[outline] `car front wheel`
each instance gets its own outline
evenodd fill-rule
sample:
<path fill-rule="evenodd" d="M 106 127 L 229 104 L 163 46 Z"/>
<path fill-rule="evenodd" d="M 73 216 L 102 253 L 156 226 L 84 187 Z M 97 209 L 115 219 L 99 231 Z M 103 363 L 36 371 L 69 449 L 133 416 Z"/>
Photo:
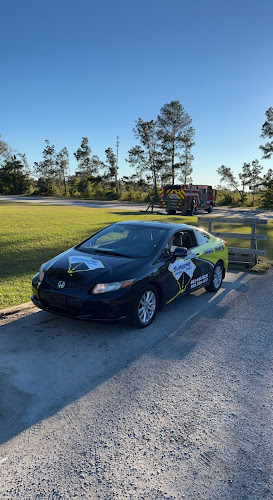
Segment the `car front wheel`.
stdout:
<path fill-rule="evenodd" d="M 150 325 L 155 318 L 158 306 L 158 294 L 156 288 L 151 285 L 143 289 L 140 294 L 136 304 L 134 316 L 133 321 L 134 325 L 139 328 L 144 328 Z"/>
<path fill-rule="evenodd" d="M 219 290 L 222 284 L 223 278 L 223 266 L 219 261 L 215 266 L 213 272 L 212 278 L 210 283 L 209 285 L 205 287 L 207 291 L 215 292 Z"/>

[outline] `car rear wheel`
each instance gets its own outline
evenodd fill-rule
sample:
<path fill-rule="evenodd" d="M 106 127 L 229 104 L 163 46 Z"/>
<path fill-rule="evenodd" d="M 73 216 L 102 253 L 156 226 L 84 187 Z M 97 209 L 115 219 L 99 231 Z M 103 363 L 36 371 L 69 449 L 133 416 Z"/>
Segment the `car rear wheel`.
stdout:
<path fill-rule="evenodd" d="M 220 261 L 215 266 L 213 272 L 212 278 L 211 281 L 209 285 L 205 287 L 207 291 L 215 292 L 219 290 L 222 284 L 223 278 L 223 266 Z"/>
<path fill-rule="evenodd" d="M 144 328 L 150 325 L 155 318 L 158 307 L 158 295 L 157 291 L 155 287 L 150 285 L 142 290 L 137 301 L 133 321 L 134 325 L 139 328 Z"/>

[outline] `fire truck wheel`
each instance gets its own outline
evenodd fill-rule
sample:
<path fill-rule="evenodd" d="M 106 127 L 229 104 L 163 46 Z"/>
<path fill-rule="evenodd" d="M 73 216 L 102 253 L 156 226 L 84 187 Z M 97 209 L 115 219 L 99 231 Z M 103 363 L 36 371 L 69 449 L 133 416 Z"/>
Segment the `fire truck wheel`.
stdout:
<path fill-rule="evenodd" d="M 211 213 L 213 208 L 212 204 L 210 204 L 207 210 L 208 213 Z"/>

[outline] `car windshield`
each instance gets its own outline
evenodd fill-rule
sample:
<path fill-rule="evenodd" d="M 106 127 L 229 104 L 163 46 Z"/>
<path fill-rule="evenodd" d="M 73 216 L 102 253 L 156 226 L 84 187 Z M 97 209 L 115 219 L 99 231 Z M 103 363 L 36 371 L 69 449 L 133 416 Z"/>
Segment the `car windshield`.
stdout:
<path fill-rule="evenodd" d="M 150 256 L 167 233 L 167 229 L 156 228 L 152 226 L 144 226 L 132 224 L 120 224 L 118 223 L 106 228 L 97 234 L 93 236 L 78 246 L 77 250 L 89 253 L 100 253 L 119 256 L 123 256 L 131 258 L 144 257 Z"/>

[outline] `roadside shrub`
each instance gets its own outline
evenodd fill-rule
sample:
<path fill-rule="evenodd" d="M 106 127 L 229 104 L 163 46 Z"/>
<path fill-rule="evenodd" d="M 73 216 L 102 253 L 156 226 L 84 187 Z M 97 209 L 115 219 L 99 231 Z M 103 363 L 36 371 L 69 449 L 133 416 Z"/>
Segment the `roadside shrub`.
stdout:
<path fill-rule="evenodd" d="M 64 190 L 63 186 L 58 183 L 54 178 L 39 178 L 37 182 L 36 187 L 35 194 L 37 193 L 38 195 L 45 196 L 60 196 L 64 195 Z"/>
<path fill-rule="evenodd" d="M 136 190 L 132 188 L 122 191 L 119 198 L 122 201 L 145 202 L 149 201 L 151 197 L 149 192 L 145 191 Z"/>
<path fill-rule="evenodd" d="M 232 193 L 228 192 L 222 193 L 220 191 L 219 195 L 217 192 L 216 204 L 220 206 L 226 206 L 233 205 L 234 203 L 234 198 Z"/>
<path fill-rule="evenodd" d="M 108 200 L 116 200 L 117 198 L 116 190 L 114 189 L 112 189 L 105 192 L 105 199 Z"/>
<path fill-rule="evenodd" d="M 273 185 L 272 187 L 265 190 L 261 192 L 261 197 L 260 195 L 261 202 L 261 206 L 264 208 L 269 209 L 273 209 Z"/>

